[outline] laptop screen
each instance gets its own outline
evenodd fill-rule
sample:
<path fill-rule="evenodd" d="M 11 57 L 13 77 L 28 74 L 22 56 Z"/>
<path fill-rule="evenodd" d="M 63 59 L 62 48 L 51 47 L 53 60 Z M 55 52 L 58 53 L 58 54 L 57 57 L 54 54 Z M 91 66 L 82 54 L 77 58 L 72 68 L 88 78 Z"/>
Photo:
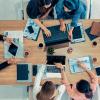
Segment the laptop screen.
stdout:
<path fill-rule="evenodd" d="M 66 57 L 64 56 L 52 55 L 54 56 L 47 56 L 47 64 L 54 65 L 54 63 L 63 63 L 61 64 L 65 65 L 65 61 Z"/>

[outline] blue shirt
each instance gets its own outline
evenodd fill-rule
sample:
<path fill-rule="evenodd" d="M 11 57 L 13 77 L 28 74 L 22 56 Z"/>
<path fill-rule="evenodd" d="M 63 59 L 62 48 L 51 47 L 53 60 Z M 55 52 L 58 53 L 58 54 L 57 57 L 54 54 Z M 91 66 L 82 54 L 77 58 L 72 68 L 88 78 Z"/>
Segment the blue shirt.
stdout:
<path fill-rule="evenodd" d="M 86 16 L 86 10 L 87 8 L 85 2 L 82 2 L 82 0 L 79 0 L 79 3 L 76 3 L 77 7 L 76 5 L 77 8 L 74 10 L 70 12 L 68 12 L 64 11 L 64 0 L 59 0 L 57 4 L 56 5 L 55 10 L 56 8 L 57 18 L 58 19 L 72 19 L 71 25 L 74 27 L 77 26 L 78 20 L 80 19 L 84 19 Z M 72 0 L 72 1 L 70 0 L 72 2 L 74 1 Z"/>

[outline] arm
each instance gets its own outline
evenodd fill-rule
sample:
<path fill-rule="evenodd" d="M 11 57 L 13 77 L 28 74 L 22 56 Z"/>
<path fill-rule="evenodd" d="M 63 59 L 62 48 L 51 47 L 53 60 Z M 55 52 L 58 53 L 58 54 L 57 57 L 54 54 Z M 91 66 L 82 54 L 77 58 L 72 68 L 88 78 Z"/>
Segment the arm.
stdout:
<path fill-rule="evenodd" d="M 73 98 L 75 95 L 75 93 L 73 89 L 71 88 L 70 83 L 67 77 L 64 69 L 62 64 L 56 63 L 55 63 L 57 68 L 60 68 L 61 72 L 62 83 L 65 85 L 68 95 Z"/>
<path fill-rule="evenodd" d="M 39 19 L 33 19 L 36 24 L 45 32 L 46 36 L 49 36 L 47 37 L 51 36 L 51 32 L 43 25 Z"/>
<path fill-rule="evenodd" d="M 78 62 L 79 66 L 84 69 L 90 78 L 90 80 L 93 90 L 97 88 L 96 87 L 98 83 L 98 79 L 95 74 L 91 71 L 90 71 L 87 69 L 85 64 L 80 62 Z"/>

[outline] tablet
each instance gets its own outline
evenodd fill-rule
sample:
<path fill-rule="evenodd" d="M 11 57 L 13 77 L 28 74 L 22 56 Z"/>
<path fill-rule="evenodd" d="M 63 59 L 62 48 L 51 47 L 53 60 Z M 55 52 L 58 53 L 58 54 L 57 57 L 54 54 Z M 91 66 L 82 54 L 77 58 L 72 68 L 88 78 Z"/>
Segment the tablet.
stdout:
<path fill-rule="evenodd" d="M 13 56 L 17 56 L 16 55 L 18 48 L 15 44 L 11 43 L 11 45 L 10 45 L 8 50 Z"/>
<path fill-rule="evenodd" d="M 97 76 L 99 76 L 100 78 L 100 67 L 96 67 L 98 68 L 95 68 Z"/>
<path fill-rule="evenodd" d="M 83 32 L 83 28 L 81 24 L 80 23 L 75 27 L 74 28 L 72 34 L 73 34 L 72 37 L 71 42 L 73 43 L 84 42 L 85 41 L 85 37 Z M 69 23 L 67 26 L 67 30 L 68 32 L 71 28 L 71 25 Z"/>
<path fill-rule="evenodd" d="M 32 82 L 32 64 L 24 63 L 21 63 L 17 64 L 17 82 Z"/>

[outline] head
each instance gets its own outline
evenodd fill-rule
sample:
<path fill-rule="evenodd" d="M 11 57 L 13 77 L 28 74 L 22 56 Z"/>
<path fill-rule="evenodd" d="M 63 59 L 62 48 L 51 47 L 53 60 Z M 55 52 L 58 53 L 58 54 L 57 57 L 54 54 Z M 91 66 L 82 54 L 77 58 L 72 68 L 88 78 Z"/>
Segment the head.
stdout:
<path fill-rule="evenodd" d="M 41 90 L 37 95 L 37 100 L 54 100 L 54 98 L 56 94 L 56 86 L 52 83 L 54 82 L 48 81 L 44 83 L 41 89 Z"/>
<path fill-rule="evenodd" d="M 86 98 L 92 98 L 93 96 L 92 90 L 88 81 L 84 80 L 80 80 L 76 85 L 76 89 L 81 93 L 85 94 Z"/>
<path fill-rule="evenodd" d="M 74 0 L 64 0 L 64 10 L 67 12 L 69 12 L 76 9 L 76 3 L 78 3 L 77 0 L 76 1 Z"/>
<path fill-rule="evenodd" d="M 44 0 L 44 6 L 45 8 L 49 8 L 51 5 L 52 0 Z"/>

